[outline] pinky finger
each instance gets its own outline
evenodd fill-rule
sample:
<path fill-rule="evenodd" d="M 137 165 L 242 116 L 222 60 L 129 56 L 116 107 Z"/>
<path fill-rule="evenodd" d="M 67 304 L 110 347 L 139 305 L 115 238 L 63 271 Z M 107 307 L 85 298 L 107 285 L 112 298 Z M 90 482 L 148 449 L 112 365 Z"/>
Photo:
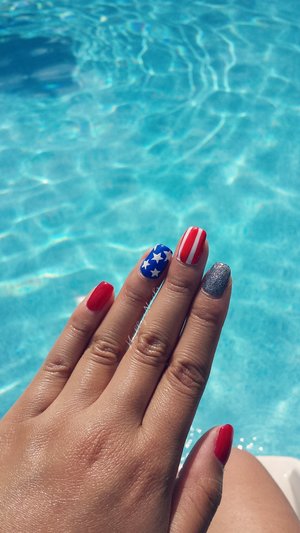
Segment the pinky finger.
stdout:
<path fill-rule="evenodd" d="M 180 472 L 179 476 L 176 482 L 172 505 L 172 517 L 170 527 L 170 533 L 181 533 L 184 531 L 191 533 L 205 533 L 208 528 L 221 500 L 223 476 L 224 467 L 229 457 L 232 445 L 233 433 L 233 428 L 230 424 L 220 427 L 214 428 L 205 434 L 196 444 Z"/>
<path fill-rule="evenodd" d="M 47 409 L 57 397 L 62 390 L 87 346 L 92 336 L 107 313 L 113 302 L 114 298 L 114 290 L 113 286 L 106 282 L 101 282 L 78 306 L 68 321 L 64 329 L 48 355 L 42 366 L 29 386 L 7 414 L 5 418 L 20 420 L 38 415 Z"/>

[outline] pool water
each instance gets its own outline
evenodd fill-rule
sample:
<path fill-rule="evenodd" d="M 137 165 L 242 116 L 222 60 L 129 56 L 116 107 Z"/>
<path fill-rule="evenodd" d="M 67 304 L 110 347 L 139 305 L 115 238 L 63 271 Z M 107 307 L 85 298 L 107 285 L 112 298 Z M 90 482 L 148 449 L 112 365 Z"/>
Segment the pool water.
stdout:
<path fill-rule="evenodd" d="M 300 33 L 299 0 L 218 0 L 179 2 L 172 0 L 108 0 L 0 1 L 0 132 L 1 206 L 0 229 L 1 292 L 0 415 L 4 414 L 29 383 L 80 297 L 103 278 L 111 282 L 119 289 L 129 269 L 147 247 L 161 241 L 172 248 L 188 225 L 199 225 L 207 229 L 210 245 L 209 265 L 218 260 L 231 265 L 234 282 L 232 303 L 209 383 L 186 444 L 185 454 L 203 431 L 215 424 L 232 423 L 236 428 L 235 444 L 259 454 L 297 455 L 299 451 L 299 422 L 300 286 L 299 282 L 300 222 Z"/>

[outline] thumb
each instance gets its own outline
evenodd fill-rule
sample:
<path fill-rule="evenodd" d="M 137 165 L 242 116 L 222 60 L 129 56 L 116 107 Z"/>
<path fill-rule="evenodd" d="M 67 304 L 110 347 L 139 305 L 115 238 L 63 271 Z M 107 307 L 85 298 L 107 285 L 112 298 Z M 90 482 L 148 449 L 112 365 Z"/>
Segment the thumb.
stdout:
<path fill-rule="evenodd" d="M 233 433 L 233 427 L 228 424 L 223 426 L 214 428 L 210 430 L 197 442 L 180 472 L 176 482 L 172 503 L 172 514 L 170 528 L 170 533 L 205 533 L 221 501 L 223 475 L 224 467 L 229 457 L 232 445 Z"/>

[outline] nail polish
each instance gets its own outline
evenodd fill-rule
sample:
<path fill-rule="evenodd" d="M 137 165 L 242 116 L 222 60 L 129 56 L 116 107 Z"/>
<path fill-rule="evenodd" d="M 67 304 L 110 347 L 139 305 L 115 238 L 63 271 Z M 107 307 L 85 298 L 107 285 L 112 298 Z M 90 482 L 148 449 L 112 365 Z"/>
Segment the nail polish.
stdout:
<path fill-rule="evenodd" d="M 109 300 L 113 293 L 114 287 L 110 284 L 104 281 L 96 287 L 88 299 L 86 303 L 87 308 L 92 311 L 96 312 L 101 310 Z"/>
<path fill-rule="evenodd" d="M 205 242 L 206 238 L 206 233 L 203 229 L 196 227 L 190 227 L 185 232 L 181 239 L 177 256 L 178 260 L 188 265 L 192 265 L 196 264 L 199 260 L 204 247 Z"/>
<path fill-rule="evenodd" d="M 172 252 L 169 247 L 159 244 L 154 247 L 140 266 L 140 271 L 143 276 L 150 279 L 158 279 L 161 275 L 168 265 L 172 257 Z"/>
<path fill-rule="evenodd" d="M 216 441 L 215 446 L 214 453 L 217 458 L 222 464 L 224 467 L 227 462 L 230 454 L 232 445 L 234 429 L 231 424 L 226 424 L 220 428 Z"/>
<path fill-rule="evenodd" d="M 220 298 L 223 294 L 228 284 L 230 278 L 231 272 L 230 268 L 228 265 L 221 263 L 215 263 L 207 272 L 203 278 L 201 287 L 204 292 L 215 298 Z"/>

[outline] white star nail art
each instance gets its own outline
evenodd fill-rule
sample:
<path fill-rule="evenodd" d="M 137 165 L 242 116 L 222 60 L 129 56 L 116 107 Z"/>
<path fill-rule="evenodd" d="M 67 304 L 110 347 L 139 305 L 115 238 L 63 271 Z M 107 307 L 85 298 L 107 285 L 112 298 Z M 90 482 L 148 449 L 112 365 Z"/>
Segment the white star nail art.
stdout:
<path fill-rule="evenodd" d="M 160 273 L 160 271 L 155 268 L 154 270 L 151 270 L 152 277 L 158 277 Z"/>
<path fill-rule="evenodd" d="M 156 254 L 156 253 L 153 252 L 153 260 L 157 262 L 158 263 L 163 260 L 163 258 L 161 254 L 161 253 Z"/>
<path fill-rule="evenodd" d="M 164 251 L 164 252 L 166 256 L 165 262 L 166 261 L 170 261 L 172 257 L 172 255 L 171 251 Z"/>
<path fill-rule="evenodd" d="M 147 269 L 147 268 L 150 264 L 151 263 L 147 260 L 145 260 L 142 265 L 142 268 Z"/>

